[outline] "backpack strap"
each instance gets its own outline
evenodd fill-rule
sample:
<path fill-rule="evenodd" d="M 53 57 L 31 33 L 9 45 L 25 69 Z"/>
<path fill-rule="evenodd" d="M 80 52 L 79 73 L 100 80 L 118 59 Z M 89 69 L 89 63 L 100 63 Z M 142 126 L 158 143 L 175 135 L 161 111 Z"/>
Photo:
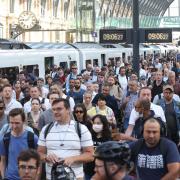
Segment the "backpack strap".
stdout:
<path fill-rule="evenodd" d="M 77 121 L 75 121 L 75 128 L 78 135 L 81 141 L 81 130 L 80 123 Z"/>
<path fill-rule="evenodd" d="M 4 145 L 5 149 L 6 157 L 6 168 L 8 166 L 8 162 L 9 148 L 10 140 L 11 136 L 11 132 L 9 132 L 5 134 L 3 138 Z"/>
<path fill-rule="evenodd" d="M 29 131 L 27 132 L 28 134 L 27 135 L 27 139 L 28 147 L 31 149 L 35 149 L 34 137 L 34 133 L 33 133 Z"/>
<path fill-rule="evenodd" d="M 144 138 L 142 138 L 138 140 L 135 145 L 132 149 L 132 157 L 134 161 L 135 159 L 139 153 L 144 143 Z"/>
<path fill-rule="evenodd" d="M 164 138 L 160 138 L 160 144 L 159 144 L 161 155 L 162 153 L 163 157 L 165 157 L 167 153 L 167 149 L 165 143 L 165 139 Z"/>
<path fill-rule="evenodd" d="M 158 97 L 160 101 L 161 99 L 161 94 L 158 94 Z"/>
<path fill-rule="evenodd" d="M 48 124 L 45 129 L 44 134 L 44 138 L 45 140 L 47 136 L 54 124 L 54 122 L 52 122 Z"/>

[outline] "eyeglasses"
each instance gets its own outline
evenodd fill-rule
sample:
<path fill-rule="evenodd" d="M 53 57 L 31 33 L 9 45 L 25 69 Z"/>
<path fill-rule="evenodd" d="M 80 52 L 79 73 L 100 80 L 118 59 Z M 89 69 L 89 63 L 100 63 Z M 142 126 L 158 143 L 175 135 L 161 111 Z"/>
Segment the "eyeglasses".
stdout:
<path fill-rule="evenodd" d="M 0 110 L 3 110 L 4 108 L 5 107 L 0 107 Z"/>
<path fill-rule="evenodd" d="M 75 113 L 79 113 L 82 114 L 84 112 L 80 110 L 78 111 L 79 110 L 75 111 Z"/>
<path fill-rule="evenodd" d="M 28 169 L 30 171 L 36 170 L 38 168 L 33 166 L 19 165 L 19 169 L 24 171 L 24 170 Z"/>

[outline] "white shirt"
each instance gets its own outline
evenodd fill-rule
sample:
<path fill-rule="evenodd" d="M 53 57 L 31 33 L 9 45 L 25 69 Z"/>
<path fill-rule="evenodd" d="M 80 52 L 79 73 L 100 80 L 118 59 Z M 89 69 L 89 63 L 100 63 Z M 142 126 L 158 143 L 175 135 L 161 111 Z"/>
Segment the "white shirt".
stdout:
<path fill-rule="evenodd" d="M 22 108 L 21 102 L 20 104 L 19 102 L 12 98 L 10 102 L 9 103 L 4 106 L 6 106 L 5 113 L 6 114 L 8 115 L 11 110 L 15 108 Z"/>
<path fill-rule="evenodd" d="M 24 112 L 27 113 L 31 111 L 31 101 L 32 99 L 29 100 L 29 101 L 24 104 Z M 49 99 L 45 98 L 44 103 L 44 104 L 46 108 L 46 110 L 51 108 L 51 103 L 50 105 Z M 40 101 L 41 102 L 43 98 L 41 97 L 39 97 Z"/>
<path fill-rule="evenodd" d="M 162 121 L 166 122 L 166 121 L 163 109 L 162 108 L 162 107 L 155 104 L 151 103 L 150 109 L 153 110 L 156 116 L 161 118 L 162 120 Z M 139 113 L 135 111 L 135 108 L 133 108 L 133 110 L 131 112 L 129 121 L 129 125 L 135 125 L 135 121 L 139 118 Z"/>
<path fill-rule="evenodd" d="M 47 98 L 47 96 L 49 92 L 49 91 L 46 87 L 42 87 L 41 89 L 42 93 L 42 97 L 45 98 Z"/>
<path fill-rule="evenodd" d="M 128 77 L 124 76 L 119 75 L 118 78 L 118 80 L 123 90 L 123 91 L 127 91 L 127 87 L 128 83 L 127 78 Z"/>
<path fill-rule="evenodd" d="M 61 125 L 56 122 L 54 124 L 50 131 L 47 135 L 46 140 L 44 137 L 44 133 L 46 126 L 44 127 L 43 128 L 40 134 L 38 142 L 38 145 L 47 147 L 47 155 L 53 153 L 60 158 L 63 159 L 67 157 L 73 156 L 77 156 L 81 154 L 81 148 L 86 147 L 93 146 L 93 144 L 91 134 L 85 125 L 81 124 L 80 123 L 81 135 L 81 139 L 79 139 L 79 137 L 75 128 L 75 123 L 72 119 L 69 124 Z M 75 172 L 76 178 L 81 178 L 84 176 L 83 169 L 83 164 L 81 163 L 76 163 L 71 166 L 74 172 Z M 46 167 L 46 171 L 47 179 L 51 179 L 50 177 L 52 164 L 48 163 L 47 163 Z M 63 144 L 63 146 L 59 145 Z"/>
<path fill-rule="evenodd" d="M 75 103 L 73 98 L 71 97 L 69 97 L 69 102 L 71 110 L 71 111 L 75 111 L 74 110 Z M 67 97 L 64 93 L 62 96 L 63 99 L 66 99 Z"/>

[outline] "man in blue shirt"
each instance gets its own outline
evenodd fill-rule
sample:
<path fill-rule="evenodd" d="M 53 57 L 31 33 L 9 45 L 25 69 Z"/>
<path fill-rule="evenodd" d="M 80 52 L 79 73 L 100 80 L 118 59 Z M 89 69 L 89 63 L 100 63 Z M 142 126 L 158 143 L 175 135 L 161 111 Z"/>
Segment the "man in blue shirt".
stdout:
<path fill-rule="evenodd" d="M 134 162 L 136 167 L 138 178 L 142 180 L 176 180 L 180 171 L 180 156 L 177 148 L 174 142 L 171 141 L 165 138 L 161 138 L 160 135 L 163 133 L 159 123 L 156 119 L 152 118 L 145 122 L 143 132 L 143 139 L 140 139 L 136 141 L 131 144 L 130 145 L 132 152 L 132 159 Z"/>
<path fill-rule="evenodd" d="M 0 140 L 0 147 L 1 165 L 2 165 L 1 170 L 1 176 L 6 179 L 9 180 L 20 180 L 18 173 L 18 167 L 17 158 L 22 150 L 25 150 L 29 148 L 35 148 L 37 147 L 37 143 L 38 137 L 31 132 L 27 131 L 24 126 L 25 120 L 25 116 L 24 111 L 20 108 L 15 108 L 10 111 L 9 116 L 9 121 L 11 128 L 11 132 L 5 134 Z"/>

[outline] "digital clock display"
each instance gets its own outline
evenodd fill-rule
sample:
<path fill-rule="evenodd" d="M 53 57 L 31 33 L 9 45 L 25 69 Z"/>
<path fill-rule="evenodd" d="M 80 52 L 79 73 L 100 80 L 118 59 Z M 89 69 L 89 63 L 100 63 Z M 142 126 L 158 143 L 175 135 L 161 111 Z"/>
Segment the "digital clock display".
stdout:
<path fill-rule="evenodd" d="M 101 29 L 100 32 L 100 43 L 110 43 L 114 44 L 119 43 L 126 42 L 126 30 L 112 29 Z"/>
<path fill-rule="evenodd" d="M 147 29 L 149 30 L 145 30 L 145 42 L 148 43 L 167 43 L 172 42 L 172 29 L 152 29 L 154 30 Z"/>

